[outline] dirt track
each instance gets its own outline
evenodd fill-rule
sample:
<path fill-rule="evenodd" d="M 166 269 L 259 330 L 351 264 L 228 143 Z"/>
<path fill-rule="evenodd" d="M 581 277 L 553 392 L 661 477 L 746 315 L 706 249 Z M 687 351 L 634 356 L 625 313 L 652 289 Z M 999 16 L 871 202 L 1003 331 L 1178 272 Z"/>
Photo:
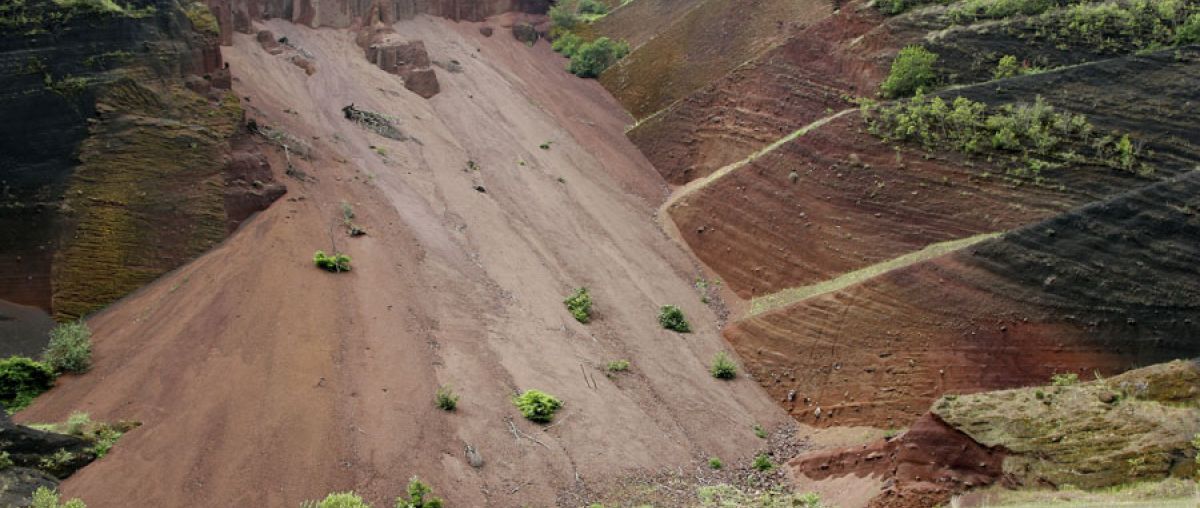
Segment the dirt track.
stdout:
<path fill-rule="evenodd" d="M 64 419 L 74 409 L 104 420 L 133 419 L 145 424 L 121 440 L 111 454 L 63 483 L 62 490 L 96 508 L 130 506 L 291 506 L 334 490 L 355 489 L 380 504 L 402 492 L 408 477 L 419 474 L 454 506 L 550 505 L 558 491 L 577 481 L 715 455 L 731 459 L 751 455 L 761 443 L 751 429 L 756 422 L 770 427 L 788 418 L 752 379 L 720 382 L 708 376 L 707 361 L 723 347 L 714 313 L 699 300 L 694 260 L 657 228 L 651 216 L 667 187 L 621 131 L 631 120 L 596 82 L 571 77 L 544 43 L 529 49 L 500 29 L 491 39 L 478 35 L 477 24 L 422 18 L 396 25 L 401 36 L 423 39 L 433 60 L 462 62 L 461 74 L 437 69 L 443 92 L 426 102 L 365 60 L 349 32 L 271 22 L 267 27 L 316 56 L 314 76 L 262 50 L 251 36 L 239 35 L 226 53 L 247 115 L 313 143 L 315 158 L 296 165 L 317 180 L 303 184 L 283 176 L 283 154 L 272 150 L 275 172 L 289 183 L 289 194 L 212 252 L 94 317 L 95 369 L 82 377 L 68 377 L 17 418 L 26 422 Z M 508 400 L 513 391 L 528 388 L 545 389 L 567 402 L 552 427 L 525 423 Z M 397 117 L 410 142 L 385 139 L 344 120 L 340 108 L 350 103 Z M 591 288 L 598 317 L 586 327 L 573 321 L 560 302 L 575 285 Z M 332 249 L 331 241 L 353 257 L 354 272 L 337 275 L 320 272 L 309 261 L 315 249 Z M 682 306 L 696 332 L 683 336 L 658 328 L 655 309 L 666 302 Z M 451 384 L 463 396 L 457 414 L 435 409 L 431 398 L 438 384 Z M 351 240 L 340 231 L 341 201 L 349 202 L 370 236 Z M 632 360 L 632 371 L 609 380 L 598 367 L 618 357 Z M 474 471 L 463 456 L 466 443 L 479 449 L 487 464 Z M 505 418 L 543 444 L 514 439 Z M 586 386 L 581 368 L 599 387 Z"/>

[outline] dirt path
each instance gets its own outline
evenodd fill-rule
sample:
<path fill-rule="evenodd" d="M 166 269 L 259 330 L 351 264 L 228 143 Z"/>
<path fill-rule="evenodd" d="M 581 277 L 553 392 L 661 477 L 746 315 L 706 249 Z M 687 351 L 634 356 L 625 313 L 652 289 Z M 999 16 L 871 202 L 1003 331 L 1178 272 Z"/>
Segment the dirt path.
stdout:
<path fill-rule="evenodd" d="M 296 163 L 317 181 L 288 180 L 290 193 L 214 251 L 94 317 L 96 367 L 87 375 L 67 379 L 19 416 L 20 421 L 59 420 L 74 410 L 87 410 L 97 419 L 139 419 L 145 425 L 124 438 L 110 455 L 63 483 L 63 491 L 97 508 L 143 505 L 170 506 L 291 506 L 333 490 L 356 489 L 380 505 L 401 492 L 411 474 L 423 477 L 454 506 L 551 506 L 557 492 L 572 483 L 714 455 L 732 459 L 751 455 L 761 444 L 751 426 L 780 424 L 787 418 L 752 379 L 719 382 L 708 375 L 707 363 L 724 345 L 712 313 L 693 286 L 696 262 L 656 226 L 652 216 L 667 187 L 621 131 L 631 121 L 597 83 L 561 72 L 564 62 L 544 45 L 525 47 L 502 30 L 489 39 L 478 34 L 476 24 L 421 18 L 396 25 L 401 36 L 423 39 L 433 60 L 461 62 L 462 72 L 437 71 L 443 92 L 428 101 L 406 91 L 397 78 L 368 65 L 348 32 L 310 29 L 274 21 L 267 27 L 314 55 L 318 72 L 312 76 L 261 49 L 252 37 L 239 35 L 226 53 L 249 115 L 312 143 L 315 159 Z M 512 392 L 529 388 L 548 390 L 567 403 L 551 427 L 525 423 L 509 402 Z M 340 108 L 349 104 L 397 117 L 410 141 L 387 140 L 344 120 Z M 597 318 L 586 327 L 573 321 L 560 302 L 577 285 L 591 288 Z M 324 274 L 310 265 L 314 249 L 332 249 L 335 245 L 353 257 L 353 273 Z M 682 307 L 697 331 L 685 336 L 659 329 L 655 319 L 657 307 L 668 302 Z M 458 412 L 450 415 L 433 407 L 433 391 L 447 383 L 463 395 Z M 370 236 L 350 240 L 336 228 L 345 200 Z M 599 370 L 608 360 L 630 359 L 633 371 L 610 379 Z M 467 443 L 479 449 L 487 463 L 479 470 L 468 466 L 462 450 Z M 514 438 L 506 419 L 537 440 Z M 274 154 L 274 167 L 282 173 L 282 154 Z"/>

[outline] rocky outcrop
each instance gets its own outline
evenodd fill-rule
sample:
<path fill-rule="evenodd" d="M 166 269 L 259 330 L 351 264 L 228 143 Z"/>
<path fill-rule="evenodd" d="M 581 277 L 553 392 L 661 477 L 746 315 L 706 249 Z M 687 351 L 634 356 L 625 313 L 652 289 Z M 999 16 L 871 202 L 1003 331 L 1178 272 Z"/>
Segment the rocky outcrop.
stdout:
<path fill-rule="evenodd" d="M 223 33 L 229 34 L 223 44 L 230 44 L 232 31 L 251 34 L 253 20 L 278 18 L 313 27 L 347 28 L 358 25 L 375 9 L 387 20 L 408 19 L 420 14 L 426 14 L 458 20 L 479 21 L 491 16 L 511 11 L 535 13 L 545 13 L 552 1 L 547 0 L 303 0 L 207 0 L 219 20 Z"/>
<path fill-rule="evenodd" d="M 0 36 L 0 116 L 16 120 L 0 126 L 0 180 L 4 181 L 0 249 L 0 299 L 38 307 L 61 319 L 79 317 L 101 307 L 189 259 L 224 238 L 228 218 L 223 207 L 222 159 L 230 153 L 230 139 L 242 124 L 240 106 L 228 94 L 231 78 L 220 57 L 216 18 L 198 1 L 159 0 L 110 10 L 96 10 L 84 4 L 64 9 L 50 0 L 31 0 L 20 5 L 20 25 L 5 24 Z"/>
<path fill-rule="evenodd" d="M 392 27 L 392 18 L 376 5 L 368 14 L 356 38 L 358 45 L 364 49 L 366 59 L 384 71 L 400 76 L 403 80 L 406 88 L 424 98 L 431 98 L 441 90 L 423 42 L 419 40 L 412 41 L 403 39 Z"/>
<path fill-rule="evenodd" d="M 1117 376 L 1080 383 L 1064 376 L 1051 386 L 942 397 L 931 409 L 897 437 L 850 448 L 826 450 L 800 456 L 789 463 L 796 474 L 819 480 L 850 475 L 869 475 L 885 479 L 888 487 L 868 505 L 875 508 L 926 507 L 944 503 L 954 494 L 1000 481 L 1009 486 L 1071 486 L 1092 489 L 1171 477 L 1190 478 L 1195 474 L 1197 449 L 1190 442 L 1200 430 L 1200 362 L 1180 360 L 1130 371 Z"/>
<path fill-rule="evenodd" d="M 0 408 L 0 452 L 4 452 L 9 463 L 0 465 L 0 506 L 28 506 L 35 490 L 40 487 L 55 488 L 61 480 L 66 478 L 96 458 L 95 452 L 91 449 L 92 443 L 78 437 L 39 430 L 13 423 L 4 411 Z"/>

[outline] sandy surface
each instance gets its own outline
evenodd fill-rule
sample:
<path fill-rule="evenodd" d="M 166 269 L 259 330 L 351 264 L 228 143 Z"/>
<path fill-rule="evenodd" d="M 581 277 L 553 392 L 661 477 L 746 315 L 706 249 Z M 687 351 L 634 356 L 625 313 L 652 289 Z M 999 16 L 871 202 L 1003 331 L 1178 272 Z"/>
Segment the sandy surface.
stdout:
<path fill-rule="evenodd" d="M 314 76 L 261 49 L 251 36 L 238 35 L 226 52 L 248 115 L 313 143 L 315 158 L 296 165 L 316 180 L 304 184 L 282 175 L 283 155 L 272 151 L 273 165 L 291 192 L 215 250 L 89 320 L 95 332 L 95 369 L 83 376 L 66 378 L 17 419 L 27 422 L 63 419 L 77 409 L 103 420 L 134 419 L 145 424 L 121 440 L 111 454 L 66 481 L 61 490 L 94 508 L 142 506 L 291 506 L 334 490 L 356 489 L 381 505 L 402 491 L 410 475 L 420 475 L 454 506 L 546 506 L 575 482 L 680 463 L 698 456 L 750 456 L 760 444 L 751 426 L 780 424 L 787 417 L 752 379 L 721 382 L 708 376 L 707 363 L 722 348 L 715 315 L 692 285 L 698 273 L 694 259 L 662 232 L 651 217 L 667 186 L 621 132 L 632 121 L 596 82 L 571 77 L 545 43 L 526 48 L 503 30 L 485 39 L 474 24 L 423 17 L 396 25 L 401 36 L 423 39 L 433 60 L 461 62 L 461 74 L 437 69 L 443 92 L 427 101 L 405 90 L 398 79 L 367 64 L 349 32 L 270 22 L 267 27 L 313 54 L 318 71 Z M 567 402 L 551 427 L 523 421 L 509 401 L 512 392 L 529 388 L 547 390 Z M 346 121 L 339 109 L 350 103 L 399 118 L 404 132 L 420 141 L 390 141 Z M 560 302 L 576 285 L 591 288 L 597 317 L 587 326 L 574 322 Z M 683 336 L 658 328 L 655 310 L 668 302 L 683 307 L 696 332 Z M 353 256 L 354 272 L 334 275 L 311 265 L 313 250 L 337 248 Z M 340 231 L 341 201 L 350 203 L 370 236 L 351 240 Z M 443 413 L 432 405 L 439 384 L 451 384 L 462 396 L 458 413 Z M 618 357 L 632 361 L 632 371 L 609 380 L 598 368 Z M 480 470 L 469 467 L 462 452 L 467 443 L 479 449 L 486 462 Z M 506 421 L 537 440 L 514 438 Z M 480 171 L 466 171 L 467 160 L 477 161 Z"/>

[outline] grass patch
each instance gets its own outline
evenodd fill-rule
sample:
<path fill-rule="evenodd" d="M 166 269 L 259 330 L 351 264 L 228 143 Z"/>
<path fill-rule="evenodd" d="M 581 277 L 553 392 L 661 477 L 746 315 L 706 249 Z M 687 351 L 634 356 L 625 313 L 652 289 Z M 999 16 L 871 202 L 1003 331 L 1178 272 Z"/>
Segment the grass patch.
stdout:
<path fill-rule="evenodd" d="M 630 361 L 622 359 L 608 362 L 606 366 L 606 371 L 613 373 L 626 372 L 630 367 Z"/>
<path fill-rule="evenodd" d="M 60 496 L 57 491 L 43 486 L 34 491 L 30 508 L 86 508 L 86 504 L 82 500 L 75 498 L 64 501 L 60 500 Z"/>
<path fill-rule="evenodd" d="M 524 417 L 531 421 L 542 423 L 548 422 L 552 420 L 557 410 L 561 408 L 563 404 L 560 400 L 544 392 L 534 389 L 530 389 L 517 396 L 513 400 L 514 404 L 521 412 Z"/>
<path fill-rule="evenodd" d="M 708 464 L 709 468 L 715 470 L 719 470 L 723 468 L 723 463 L 720 458 L 716 457 L 712 457 L 708 459 Z"/>
<path fill-rule="evenodd" d="M 53 370 L 57 372 L 70 372 L 79 373 L 87 371 L 91 365 L 91 331 L 84 322 L 80 320 L 61 324 L 55 327 L 50 333 L 50 341 L 43 354 L 43 362 Z"/>
<path fill-rule="evenodd" d="M 756 456 L 751 465 L 752 468 L 758 471 L 763 472 L 771 471 L 775 468 L 775 464 L 771 460 L 766 454 L 760 454 Z"/>

